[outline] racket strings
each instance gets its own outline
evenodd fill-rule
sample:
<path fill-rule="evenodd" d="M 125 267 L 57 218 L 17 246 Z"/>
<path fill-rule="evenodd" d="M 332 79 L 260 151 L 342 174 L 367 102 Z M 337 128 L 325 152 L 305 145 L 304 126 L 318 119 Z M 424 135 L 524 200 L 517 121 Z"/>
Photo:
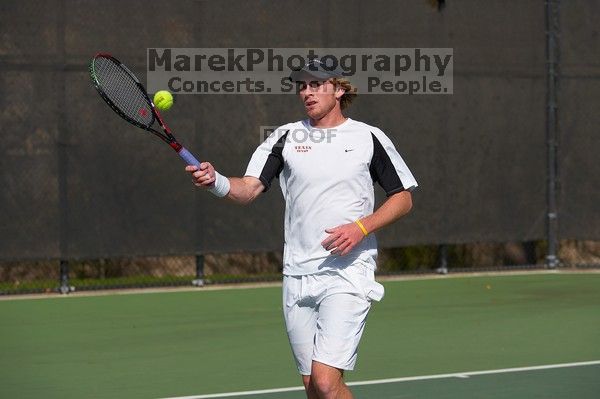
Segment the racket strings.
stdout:
<path fill-rule="evenodd" d="M 94 70 L 96 78 L 105 94 L 108 98 L 120 112 L 137 123 L 146 127 L 150 127 L 154 121 L 154 117 L 147 99 L 143 92 L 130 74 L 119 65 L 110 59 L 102 57 L 97 57 L 94 62 Z"/>

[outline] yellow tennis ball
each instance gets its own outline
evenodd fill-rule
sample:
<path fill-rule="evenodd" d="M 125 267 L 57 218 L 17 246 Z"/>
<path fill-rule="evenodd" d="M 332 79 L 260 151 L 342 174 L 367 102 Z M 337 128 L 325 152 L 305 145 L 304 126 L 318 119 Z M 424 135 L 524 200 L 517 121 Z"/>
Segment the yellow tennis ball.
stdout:
<path fill-rule="evenodd" d="M 161 111 L 167 111 L 172 107 L 173 103 L 173 97 L 170 91 L 162 90 L 155 93 L 153 100 L 153 102 L 157 109 Z"/>

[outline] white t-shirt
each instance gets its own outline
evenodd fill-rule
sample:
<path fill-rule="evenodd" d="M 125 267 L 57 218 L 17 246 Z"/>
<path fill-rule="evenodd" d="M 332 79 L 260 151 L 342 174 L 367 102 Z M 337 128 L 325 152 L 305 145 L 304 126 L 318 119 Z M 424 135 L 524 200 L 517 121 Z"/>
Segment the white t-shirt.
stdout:
<path fill-rule="evenodd" d="M 333 128 L 313 128 L 307 120 L 286 124 L 274 131 L 255 151 L 250 161 L 245 175 L 259 178 L 267 191 L 274 177 L 278 177 L 286 204 L 285 215 L 284 275 L 305 275 L 336 268 L 344 268 L 358 259 L 376 269 L 377 244 L 374 234 L 369 234 L 346 256 L 332 255 L 320 244 L 328 235 L 326 229 L 353 222 L 374 212 L 374 181 L 378 182 L 389 196 L 401 191 L 415 189 L 417 182 L 390 140 L 380 129 L 348 118 L 343 124 Z"/>

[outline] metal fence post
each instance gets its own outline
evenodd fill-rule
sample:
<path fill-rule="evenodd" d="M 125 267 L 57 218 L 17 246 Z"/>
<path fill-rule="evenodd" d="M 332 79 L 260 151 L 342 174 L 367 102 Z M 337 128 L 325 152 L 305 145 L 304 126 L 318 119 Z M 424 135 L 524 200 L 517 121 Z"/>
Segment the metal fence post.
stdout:
<path fill-rule="evenodd" d="M 69 265 L 67 260 L 60 259 L 60 266 L 59 275 L 60 281 L 59 292 L 62 294 L 67 294 L 72 291 L 71 287 L 69 285 L 69 276 L 68 278 L 69 270 Z"/>
<path fill-rule="evenodd" d="M 555 269 L 560 263 L 557 255 L 558 241 L 558 224 L 557 191 L 558 166 L 557 155 L 557 103 L 559 52 L 558 38 L 559 0 L 546 0 L 546 34 L 547 96 L 546 127 L 547 149 L 547 209 L 546 222 L 548 247 L 546 258 L 546 267 Z"/>
<path fill-rule="evenodd" d="M 69 257 L 69 227 L 68 222 L 69 218 L 68 183 L 67 173 L 68 169 L 68 159 L 67 148 L 69 141 L 69 135 L 66 114 L 66 110 L 59 104 L 64 104 L 66 100 L 66 58 L 65 25 L 66 5 L 65 0 L 58 2 L 59 7 L 58 12 L 57 46 L 59 54 L 60 66 L 59 75 L 57 81 L 57 123 L 58 129 L 57 140 L 58 152 L 57 156 L 58 164 L 58 194 L 59 216 L 59 250 L 61 258 L 60 261 L 60 280 L 59 293 L 66 294 L 75 289 L 69 286 L 69 265 L 67 260 L 63 258 Z"/>
<path fill-rule="evenodd" d="M 195 286 L 202 287 L 204 284 L 204 255 L 200 254 L 196 256 L 196 278 L 191 282 Z"/>
<path fill-rule="evenodd" d="M 438 267 L 436 270 L 437 273 L 442 274 L 448 274 L 448 247 L 446 244 L 442 244 L 438 246 Z"/>

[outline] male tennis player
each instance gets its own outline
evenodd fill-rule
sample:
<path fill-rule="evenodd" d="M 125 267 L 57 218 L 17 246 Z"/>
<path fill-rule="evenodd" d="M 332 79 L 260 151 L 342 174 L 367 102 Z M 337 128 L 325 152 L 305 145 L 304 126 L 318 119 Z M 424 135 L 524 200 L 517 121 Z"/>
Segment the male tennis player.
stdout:
<path fill-rule="evenodd" d="M 278 178 L 286 202 L 283 292 L 284 317 L 290 344 L 309 399 L 353 398 L 343 379 L 343 371 L 354 369 L 358 346 L 372 301 L 379 301 L 383 296 L 383 287 L 374 280 L 377 250 L 374 232 L 407 214 L 412 207 L 411 190 L 417 187 L 417 182 L 389 139 L 380 129 L 345 117 L 342 112 L 356 96 L 356 90 L 343 78 L 340 70 L 328 70 L 316 59 L 291 74 L 290 79 L 299 85 L 299 94 L 305 108 L 308 119 L 281 126 L 258 147 L 251 159 L 243 178 L 227 178 L 217 173 L 210 163 L 204 161 L 199 168 L 189 165 L 186 170 L 192 173 L 195 185 L 207 188 L 215 194 L 246 205 L 269 188 L 273 179 Z M 374 182 L 378 182 L 387 193 L 388 199 L 374 212 Z"/>

